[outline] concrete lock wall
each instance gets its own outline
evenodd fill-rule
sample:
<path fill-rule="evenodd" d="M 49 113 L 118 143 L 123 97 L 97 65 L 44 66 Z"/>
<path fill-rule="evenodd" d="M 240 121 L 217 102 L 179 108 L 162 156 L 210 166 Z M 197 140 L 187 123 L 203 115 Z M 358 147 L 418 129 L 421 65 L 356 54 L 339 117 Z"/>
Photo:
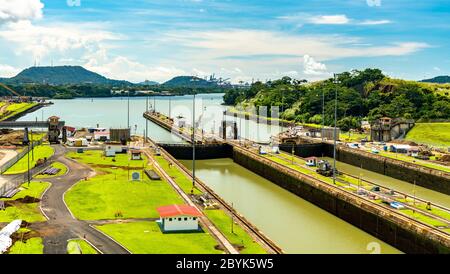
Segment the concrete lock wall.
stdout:
<path fill-rule="evenodd" d="M 450 253 L 450 244 L 448 239 L 443 239 L 425 228 L 420 228 L 391 213 L 377 205 L 372 205 L 370 201 L 365 201 L 362 199 L 332 188 L 324 184 L 320 184 L 309 178 L 301 174 L 292 172 L 288 169 L 261 157 L 253 155 L 236 147 L 233 151 L 233 158 L 235 162 L 256 173 L 268 179 L 283 188 L 312 203 L 359 228 L 386 242 L 407 253 Z"/>
<path fill-rule="evenodd" d="M 232 147 L 227 144 L 197 144 L 195 148 L 195 153 L 196 159 L 201 160 L 209 159 L 226 158 L 232 158 Z M 182 160 L 192 160 L 192 154 L 193 150 L 192 145 L 185 145 L 163 144 L 158 144 L 170 154 L 177 159 Z"/>
<path fill-rule="evenodd" d="M 340 146 L 337 149 L 337 160 L 358 167 L 362 167 L 365 169 L 375 172 L 414 184 L 439 192 L 450 195 L 450 174 L 443 171 L 436 170 L 394 159 L 392 159 L 376 155 L 366 152 L 356 150 Z M 324 154 L 329 157 L 333 157 L 333 145 L 329 144 L 324 144 Z"/>

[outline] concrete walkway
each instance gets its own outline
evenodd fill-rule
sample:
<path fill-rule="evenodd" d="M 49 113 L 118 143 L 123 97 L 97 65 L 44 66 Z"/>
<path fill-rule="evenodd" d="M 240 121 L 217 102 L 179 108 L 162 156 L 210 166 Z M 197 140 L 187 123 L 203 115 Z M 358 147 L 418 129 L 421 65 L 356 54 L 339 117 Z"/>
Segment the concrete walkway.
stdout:
<path fill-rule="evenodd" d="M 46 179 L 44 179 L 52 184 L 50 188 L 44 194 L 41 201 L 41 209 L 48 220 L 47 222 L 30 224 L 30 228 L 39 232 L 43 238 L 44 250 L 44 254 L 66 254 L 67 240 L 75 238 L 83 238 L 87 240 L 97 248 L 101 252 L 105 254 L 128 254 L 129 252 L 123 247 L 91 226 L 89 222 L 75 219 L 66 205 L 64 201 L 64 193 L 79 181 L 96 173 L 83 165 L 65 157 L 64 155 L 66 151 L 64 147 L 60 145 L 54 145 L 55 153 L 51 160 L 59 161 L 68 167 L 68 171 L 64 176 Z"/>
<path fill-rule="evenodd" d="M 228 253 L 233 254 L 240 254 L 229 241 L 225 237 L 214 225 L 208 218 L 203 215 L 200 219 L 204 226 L 206 226 L 213 236 L 215 236 L 223 246 L 224 246 Z M 184 193 L 184 192 L 178 185 L 160 166 L 151 156 L 149 149 L 145 149 L 144 152 L 154 166 L 165 178 L 180 195 L 188 204 L 197 208 L 196 204 L 191 200 L 189 196 Z M 198 210 L 202 211 L 201 209 Z"/>

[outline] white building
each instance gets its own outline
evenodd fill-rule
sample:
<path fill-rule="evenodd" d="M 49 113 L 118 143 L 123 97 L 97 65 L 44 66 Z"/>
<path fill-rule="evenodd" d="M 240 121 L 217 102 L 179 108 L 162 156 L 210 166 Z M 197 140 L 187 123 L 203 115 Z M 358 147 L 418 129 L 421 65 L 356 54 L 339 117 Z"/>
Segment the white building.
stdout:
<path fill-rule="evenodd" d="M 199 229 L 199 225 L 198 220 L 202 213 L 195 207 L 188 205 L 170 205 L 156 208 L 160 215 L 160 219 L 159 221 L 164 232 L 183 231 L 196 231 Z"/>
<path fill-rule="evenodd" d="M 106 145 L 105 146 L 105 156 L 108 157 L 113 157 L 117 154 L 115 153 L 127 153 L 129 147 L 121 145 L 116 145 L 108 144 Z"/>

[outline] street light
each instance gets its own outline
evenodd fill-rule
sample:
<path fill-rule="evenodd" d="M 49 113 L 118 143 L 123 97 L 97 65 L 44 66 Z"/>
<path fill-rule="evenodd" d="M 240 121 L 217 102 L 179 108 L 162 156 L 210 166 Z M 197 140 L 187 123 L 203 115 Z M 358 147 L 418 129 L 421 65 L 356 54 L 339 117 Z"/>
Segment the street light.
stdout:
<path fill-rule="evenodd" d="M 337 86 L 335 86 L 335 104 L 334 123 L 334 138 L 333 157 L 333 163 L 334 161 L 333 168 L 333 184 L 336 184 L 336 156 L 337 136 Z M 334 74 L 334 76 L 333 83 L 336 85 L 340 83 L 339 78 L 338 80 L 339 74 Z"/>
<path fill-rule="evenodd" d="M 195 121 L 195 101 L 196 95 L 194 91 L 193 100 L 193 110 L 192 121 L 193 125 L 192 140 L 192 148 L 193 166 L 193 177 L 191 194 L 193 194 L 195 186 L 195 132 L 196 128 Z"/>
<path fill-rule="evenodd" d="M 24 132 L 23 145 L 27 145 L 28 146 L 27 157 L 27 174 L 28 188 L 30 185 L 30 150 L 30 142 L 28 134 L 28 128 L 25 128 Z"/>
<path fill-rule="evenodd" d="M 324 90 L 322 90 L 322 131 L 321 135 L 322 139 L 322 144 L 324 141 L 324 128 L 325 118 L 324 101 Z"/>

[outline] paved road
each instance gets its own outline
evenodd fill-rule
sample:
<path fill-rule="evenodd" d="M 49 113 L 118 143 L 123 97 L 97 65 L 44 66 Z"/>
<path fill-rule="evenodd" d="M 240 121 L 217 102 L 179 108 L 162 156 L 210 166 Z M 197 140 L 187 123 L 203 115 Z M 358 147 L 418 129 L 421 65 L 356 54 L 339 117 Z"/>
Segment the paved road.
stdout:
<path fill-rule="evenodd" d="M 90 226 L 88 222 L 74 219 L 65 204 L 63 198 L 65 192 L 72 186 L 79 181 L 95 173 L 85 166 L 65 157 L 65 147 L 58 145 L 54 145 L 55 153 L 51 160 L 60 161 L 67 166 L 69 171 L 66 175 L 45 180 L 53 184 L 43 196 L 41 202 L 41 208 L 43 213 L 50 219 L 46 222 L 30 224 L 30 228 L 39 232 L 43 238 L 44 250 L 44 254 L 66 254 L 67 240 L 74 238 L 85 238 L 104 254 L 128 254 L 128 251 L 105 235 Z"/>

